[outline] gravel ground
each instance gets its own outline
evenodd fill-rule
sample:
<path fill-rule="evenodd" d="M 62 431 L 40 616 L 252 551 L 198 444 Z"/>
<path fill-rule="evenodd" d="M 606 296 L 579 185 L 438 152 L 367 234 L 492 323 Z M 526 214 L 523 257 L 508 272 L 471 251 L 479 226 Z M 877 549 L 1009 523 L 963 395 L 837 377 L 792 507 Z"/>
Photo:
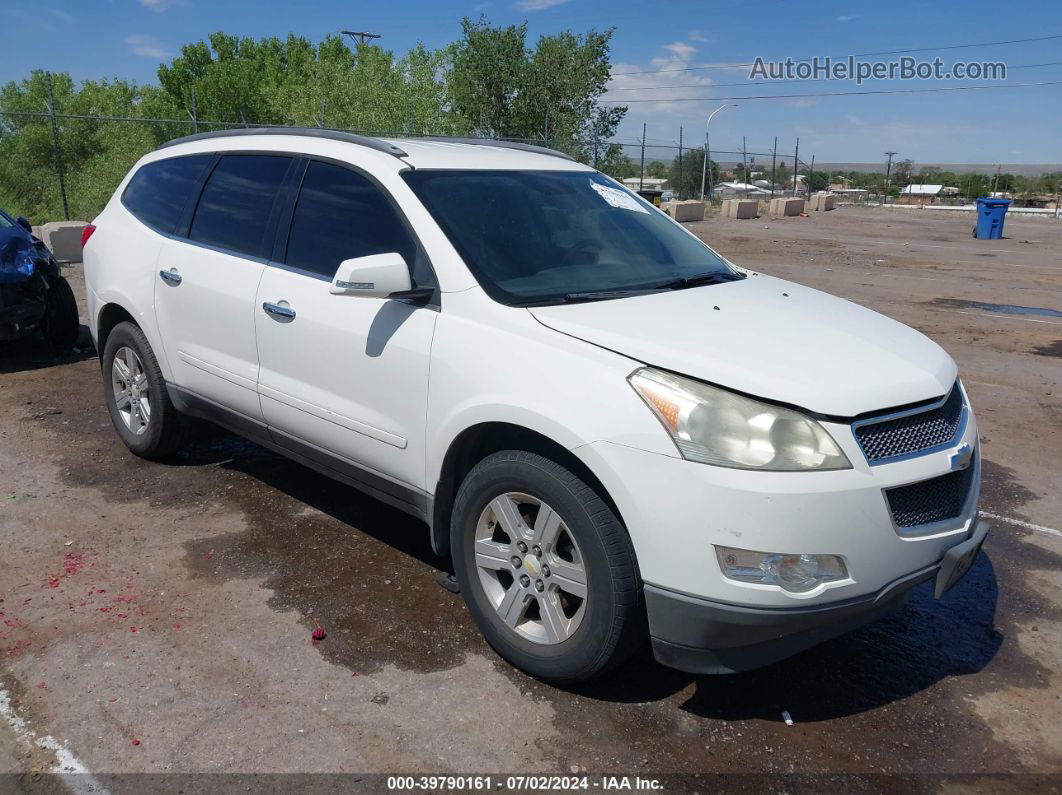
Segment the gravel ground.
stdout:
<path fill-rule="evenodd" d="M 806 218 L 704 221 L 691 227 L 735 262 L 838 294 L 915 326 L 938 341 L 957 359 L 982 427 L 985 482 L 982 506 L 996 527 L 970 575 L 939 603 L 921 586 L 903 612 L 761 671 L 728 677 L 692 677 L 639 658 L 609 679 L 575 691 L 562 691 L 528 679 L 499 660 L 474 631 L 461 601 L 434 581 L 445 563 L 432 556 L 423 526 L 396 511 L 239 439 L 219 433 L 203 439 L 168 464 L 145 463 L 129 455 L 111 429 L 103 404 L 98 365 L 91 351 L 56 360 L 25 343 L 0 351 L 0 772 L 0 789 L 47 791 L 63 783 L 34 773 L 81 769 L 66 785 L 135 792 L 145 782 L 113 774 L 166 773 L 514 772 L 699 774 L 740 787 L 743 773 L 1062 774 L 1062 488 L 1062 224 L 1039 219 L 1008 219 L 1004 241 L 973 241 L 968 215 L 845 207 Z M 329 637 L 311 644 L 311 616 L 320 619 Z M 1050 787 L 1051 779 L 1027 777 L 1025 788 Z M 83 295 L 80 267 L 68 274 Z"/>

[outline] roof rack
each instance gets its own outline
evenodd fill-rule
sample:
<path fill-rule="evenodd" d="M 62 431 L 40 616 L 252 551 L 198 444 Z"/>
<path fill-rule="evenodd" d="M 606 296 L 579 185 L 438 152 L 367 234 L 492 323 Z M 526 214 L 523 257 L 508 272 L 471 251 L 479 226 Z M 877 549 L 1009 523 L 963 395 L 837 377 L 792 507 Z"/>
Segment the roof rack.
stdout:
<path fill-rule="evenodd" d="M 239 128 L 206 132 L 180 137 L 164 143 L 161 148 L 192 142 L 219 138 L 262 135 L 285 135 L 315 137 L 355 144 L 386 153 L 398 158 L 406 157 L 407 153 L 397 145 L 381 139 L 364 136 L 344 131 L 322 128 L 283 126 Z M 433 136 L 414 137 L 409 140 L 465 144 L 530 152 L 576 161 L 570 155 L 545 147 L 519 142 L 496 139 Z"/>
<path fill-rule="evenodd" d="M 161 148 L 197 141 L 238 136 L 271 135 L 286 135 L 322 138 L 360 145 L 400 158 L 408 154 L 401 148 L 389 142 L 344 131 L 318 128 L 277 126 L 271 127 L 238 128 L 200 133 L 177 138 L 164 143 Z"/>
<path fill-rule="evenodd" d="M 530 152 L 558 157 L 575 162 L 574 157 L 556 150 L 541 146 L 501 139 L 497 139 L 433 136 L 416 137 L 410 140 L 456 143 L 517 150 Z"/>

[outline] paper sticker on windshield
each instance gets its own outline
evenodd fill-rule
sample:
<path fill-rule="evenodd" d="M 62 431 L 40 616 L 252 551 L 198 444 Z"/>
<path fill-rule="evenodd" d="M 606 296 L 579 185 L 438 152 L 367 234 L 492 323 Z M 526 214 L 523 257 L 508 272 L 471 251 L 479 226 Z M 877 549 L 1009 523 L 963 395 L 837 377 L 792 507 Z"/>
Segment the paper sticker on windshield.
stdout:
<path fill-rule="evenodd" d="M 649 210 L 643 205 L 633 196 L 622 190 L 590 181 L 590 186 L 612 207 L 630 210 L 647 214 L 649 214 Z"/>

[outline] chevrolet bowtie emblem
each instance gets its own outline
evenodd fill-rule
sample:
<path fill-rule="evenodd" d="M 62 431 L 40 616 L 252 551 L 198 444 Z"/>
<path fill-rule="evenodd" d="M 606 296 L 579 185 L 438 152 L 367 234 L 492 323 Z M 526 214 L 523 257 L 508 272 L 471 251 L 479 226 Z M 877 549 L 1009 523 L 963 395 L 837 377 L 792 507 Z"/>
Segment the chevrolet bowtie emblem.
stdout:
<path fill-rule="evenodd" d="M 970 465 L 973 455 L 973 449 L 971 445 L 966 442 L 959 446 L 951 457 L 950 462 L 952 471 L 957 471 L 966 469 Z"/>

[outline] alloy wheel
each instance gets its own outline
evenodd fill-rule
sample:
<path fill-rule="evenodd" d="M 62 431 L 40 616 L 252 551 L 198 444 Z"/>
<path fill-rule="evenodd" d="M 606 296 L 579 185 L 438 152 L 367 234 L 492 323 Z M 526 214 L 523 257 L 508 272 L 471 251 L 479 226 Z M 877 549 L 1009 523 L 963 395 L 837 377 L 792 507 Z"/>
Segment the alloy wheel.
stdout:
<path fill-rule="evenodd" d="M 112 390 L 119 415 L 128 429 L 138 436 L 147 430 L 151 415 L 151 403 L 150 386 L 141 360 L 135 351 L 129 347 L 123 346 L 116 351 L 111 370 Z"/>
<path fill-rule="evenodd" d="M 577 630 L 585 614 L 588 586 L 584 558 L 577 542 L 562 517 L 547 504 L 527 494 L 508 492 L 494 498 L 481 513 L 475 532 L 475 558 L 478 575 L 487 597 L 504 623 L 521 636 L 536 643 L 550 645 L 564 642 Z"/>

